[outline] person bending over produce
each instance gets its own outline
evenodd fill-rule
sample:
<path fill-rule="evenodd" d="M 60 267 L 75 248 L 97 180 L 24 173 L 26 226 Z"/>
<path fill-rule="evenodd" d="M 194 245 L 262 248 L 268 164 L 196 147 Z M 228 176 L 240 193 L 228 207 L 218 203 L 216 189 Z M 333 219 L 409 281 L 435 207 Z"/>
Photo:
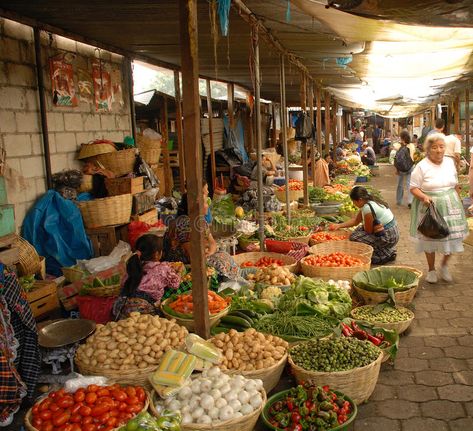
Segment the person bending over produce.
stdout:
<path fill-rule="evenodd" d="M 458 194 L 458 180 L 454 159 L 445 156 L 445 136 L 439 132 L 427 136 L 424 145 L 427 157 L 417 164 L 411 175 L 410 190 L 415 197 L 411 209 L 411 216 L 410 235 L 417 243 L 416 251 L 425 253 L 428 265 L 428 273 L 426 277 L 427 282 L 435 284 L 438 280 L 435 268 L 435 252 L 444 254 L 440 269 L 440 275 L 443 280 L 449 282 L 454 281 L 448 270 L 447 264 L 451 254 L 463 251 L 463 240 L 468 233 L 468 226 L 466 222 L 463 206 Z M 432 239 L 421 234 L 417 229 L 425 211 L 433 202 L 437 210 L 448 226 L 450 233 L 445 239 Z"/>
<path fill-rule="evenodd" d="M 170 224 L 164 238 L 164 260 L 171 262 L 182 262 L 185 264 L 190 264 L 190 239 L 191 221 L 188 214 L 188 207 L 187 192 L 182 197 L 181 202 L 176 219 Z M 205 254 L 207 258 L 207 264 L 215 269 L 219 275 L 229 279 L 236 279 L 239 275 L 239 267 L 228 253 L 217 251 L 217 245 L 206 219 L 202 217 L 196 224 L 199 228 L 203 228 L 205 243 Z M 209 193 L 207 184 L 204 180 L 203 186 L 204 204 L 203 215 L 206 215 L 208 211 L 208 201 Z"/>
<path fill-rule="evenodd" d="M 127 266 L 127 272 L 121 292 L 120 296 L 115 303 L 112 312 L 116 320 L 127 318 L 131 312 L 136 311 L 147 314 L 155 314 L 157 306 L 160 302 L 166 288 L 176 289 L 179 287 L 181 278 L 169 264 L 159 261 L 162 255 L 163 245 L 163 239 L 153 234 L 145 234 L 138 238 L 136 245 L 136 252 L 128 259 Z"/>
<path fill-rule="evenodd" d="M 358 226 L 350 236 L 350 241 L 360 242 L 372 246 L 374 250 L 371 263 L 381 265 L 393 261 L 396 257 L 396 246 L 399 240 L 399 230 L 393 214 L 386 203 L 380 199 L 371 195 L 365 187 L 357 186 L 350 191 L 350 197 L 356 207 L 360 209 L 356 216 L 347 222 L 336 224 L 330 224 L 329 229 L 334 230 L 356 226 Z"/>

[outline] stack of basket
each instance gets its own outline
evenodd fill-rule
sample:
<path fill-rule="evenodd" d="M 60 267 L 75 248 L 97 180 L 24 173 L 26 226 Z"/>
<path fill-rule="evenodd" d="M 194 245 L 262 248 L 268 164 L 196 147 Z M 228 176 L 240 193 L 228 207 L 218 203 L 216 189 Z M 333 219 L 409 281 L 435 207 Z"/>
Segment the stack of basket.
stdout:
<path fill-rule="evenodd" d="M 141 135 L 137 135 L 137 146 L 144 161 L 150 165 L 158 165 L 161 153 L 161 139 L 154 139 L 147 136 Z"/>

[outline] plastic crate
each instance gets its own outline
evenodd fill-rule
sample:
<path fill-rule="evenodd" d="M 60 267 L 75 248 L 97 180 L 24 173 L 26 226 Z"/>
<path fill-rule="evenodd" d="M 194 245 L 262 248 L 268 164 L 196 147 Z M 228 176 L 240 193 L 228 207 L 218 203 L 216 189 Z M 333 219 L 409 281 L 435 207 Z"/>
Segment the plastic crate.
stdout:
<path fill-rule="evenodd" d="M 83 296 L 78 296 L 77 301 L 79 308 L 80 317 L 86 319 L 92 320 L 99 324 L 104 324 L 108 322 L 112 319 L 112 311 L 113 305 L 117 298 L 118 297 L 105 297 Z"/>

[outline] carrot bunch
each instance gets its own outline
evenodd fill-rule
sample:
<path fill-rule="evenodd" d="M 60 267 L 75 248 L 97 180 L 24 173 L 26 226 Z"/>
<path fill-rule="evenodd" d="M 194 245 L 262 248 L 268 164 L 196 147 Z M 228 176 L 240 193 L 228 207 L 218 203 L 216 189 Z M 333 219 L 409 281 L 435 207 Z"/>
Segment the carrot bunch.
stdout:
<path fill-rule="evenodd" d="M 363 264 L 362 260 L 356 257 L 340 252 L 330 253 L 332 254 L 322 255 L 316 255 L 310 256 L 304 259 L 304 263 L 308 265 L 320 267 L 351 267 L 364 265 Z"/>
<path fill-rule="evenodd" d="M 193 299 L 192 294 L 182 294 L 174 301 L 169 303 L 169 307 L 178 313 L 189 314 L 193 314 Z M 228 307 L 229 303 L 231 302 L 231 298 L 224 299 L 213 291 L 208 291 L 208 307 L 210 314 L 216 314 Z"/>

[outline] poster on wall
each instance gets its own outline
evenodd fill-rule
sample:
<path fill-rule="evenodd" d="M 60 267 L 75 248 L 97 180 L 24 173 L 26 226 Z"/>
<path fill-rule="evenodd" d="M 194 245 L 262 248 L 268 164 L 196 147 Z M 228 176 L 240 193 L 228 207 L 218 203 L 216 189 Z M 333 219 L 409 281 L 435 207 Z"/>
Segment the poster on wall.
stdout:
<path fill-rule="evenodd" d="M 105 70 L 103 62 L 96 61 L 93 65 L 92 70 L 93 83 L 94 89 L 96 111 L 110 111 L 112 108 L 112 90 L 111 77 L 109 72 Z"/>
<path fill-rule="evenodd" d="M 112 91 L 113 97 L 113 102 L 119 104 L 120 107 L 123 107 L 124 103 L 122 89 L 122 74 L 120 69 L 116 67 L 114 67 L 111 72 Z"/>
<path fill-rule="evenodd" d="M 75 90 L 73 68 L 72 64 L 68 63 L 62 58 L 50 58 L 49 62 L 50 64 L 50 73 L 52 85 L 53 103 L 56 106 L 70 107 L 71 106 L 77 106 L 78 102 Z"/>
<path fill-rule="evenodd" d="M 77 69 L 78 85 L 78 89 L 80 102 L 92 103 L 93 101 L 94 89 L 92 77 L 89 71 L 85 69 L 79 68 Z"/>

